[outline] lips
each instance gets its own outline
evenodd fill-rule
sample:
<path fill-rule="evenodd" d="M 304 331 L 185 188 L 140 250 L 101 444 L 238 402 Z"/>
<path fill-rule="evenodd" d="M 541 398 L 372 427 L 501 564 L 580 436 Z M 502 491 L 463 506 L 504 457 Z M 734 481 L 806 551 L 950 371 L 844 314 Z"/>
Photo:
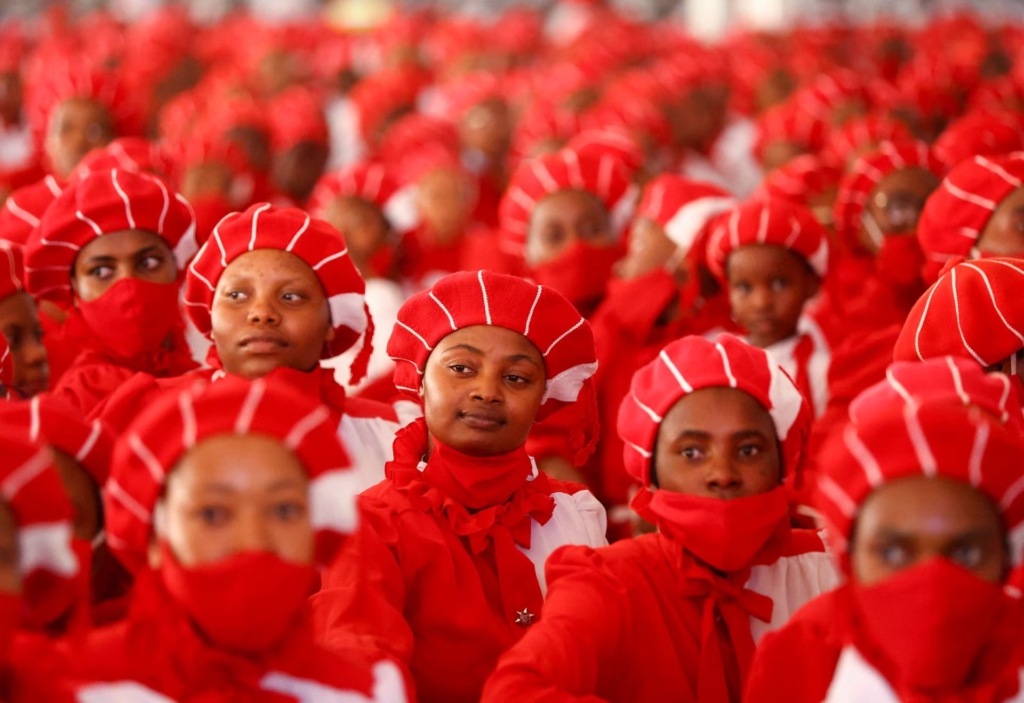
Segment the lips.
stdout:
<path fill-rule="evenodd" d="M 287 340 L 283 337 L 277 334 L 271 333 L 260 333 L 250 335 L 245 337 L 240 341 L 239 346 L 246 351 L 253 354 L 273 354 L 289 346 Z"/>
<path fill-rule="evenodd" d="M 459 413 L 459 419 L 473 429 L 484 431 L 494 431 L 501 428 L 506 424 L 506 420 L 503 414 L 495 411 L 481 410 L 473 410 Z"/>

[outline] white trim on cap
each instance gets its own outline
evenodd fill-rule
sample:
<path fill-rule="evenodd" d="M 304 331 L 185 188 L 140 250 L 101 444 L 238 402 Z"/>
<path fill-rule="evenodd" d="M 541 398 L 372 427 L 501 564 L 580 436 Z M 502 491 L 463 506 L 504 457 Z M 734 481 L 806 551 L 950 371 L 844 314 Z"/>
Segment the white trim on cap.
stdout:
<path fill-rule="evenodd" d="M 695 200 L 679 208 L 665 226 L 664 230 L 669 239 L 679 248 L 689 251 L 692 247 L 700 231 L 714 217 L 736 206 L 737 202 L 733 197 L 704 197 Z"/>
<path fill-rule="evenodd" d="M 349 328 L 360 334 L 364 333 L 368 324 L 365 307 L 364 295 L 360 293 L 344 293 L 331 296 L 328 300 L 332 326 Z"/>
<path fill-rule="evenodd" d="M 77 703 L 176 703 L 174 700 L 156 692 L 149 688 L 135 681 L 118 681 L 116 682 L 104 682 L 85 685 L 78 689 L 75 695 Z"/>
<path fill-rule="evenodd" d="M 351 534 L 356 531 L 359 521 L 356 497 L 362 487 L 361 478 L 358 471 L 351 469 L 335 469 L 324 472 L 310 483 L 309 489 L 310 511 L 310 523 L 315 530 L 328 529 L 344 534 Z"/>
<path fill-rule="evenodd" d="M 14 215 L 33 228 L 38 227 L 40 223 L 40 219 L 28 211 L 21 207 L 14 201 L 13 197 L 8 197 L 6 201 L 5 201 L 8 208 Z"/>
<path fill-rule="evenodd" d="M 542 399 L 542 405 L 549 400 L 554 400 L 568 403 L 575 402 L 585 381 L 595 374 L 599 363 L 595 362 L 577 365 L 562 372 L 547 381 L 544 395 Z"/>
<path fill-rule="evenodd" d="M 772 406 L 769 411 L 776 429 L 776 433 L 781 441 L 785 441 L 794 423 L 799 415 L 801 404 L 805 401 L 792 381 L 773 359 L 769 356 L 768 365 L 770 374 L 769 397 Z"/>
<path fill-rule="evenodd" d="M 44 570 L 65 577 L 72 577 L 79 572 L 78 560 L 71 547 L 72 529 L 70 522 L 60 522 L 45 524 L 33 524 L 21 526 L 18 531 L 19 557 L 19 567 L 22 574 L 27 574 L 37 570 Z"/>
<path fill-rule="evenodd" d="M 829 247 L 827 237 L 822 237 L 818 249 L 806 258 L 811 267 L 819 276 L 823 277 L 827 274 L 829 257 Z"/>

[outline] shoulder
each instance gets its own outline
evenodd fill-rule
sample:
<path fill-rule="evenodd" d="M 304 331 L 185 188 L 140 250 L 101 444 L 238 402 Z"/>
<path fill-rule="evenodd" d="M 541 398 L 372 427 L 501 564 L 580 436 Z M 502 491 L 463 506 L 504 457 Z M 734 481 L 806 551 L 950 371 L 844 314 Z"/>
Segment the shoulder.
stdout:
<path fill-rule="evenodd" d="M 646 566 L 664 559 L 661 544 L 662 536 L 655 534 L 651 534 L 632 539 L 619 541 L 610 545 L 597 548 L 575 545 L 564 546 L 553 553 L 549 558 L 547 565 L 550 582 L 571 575 L 602 575 L 606 577 L 617 578 L 639 570 Z"/>

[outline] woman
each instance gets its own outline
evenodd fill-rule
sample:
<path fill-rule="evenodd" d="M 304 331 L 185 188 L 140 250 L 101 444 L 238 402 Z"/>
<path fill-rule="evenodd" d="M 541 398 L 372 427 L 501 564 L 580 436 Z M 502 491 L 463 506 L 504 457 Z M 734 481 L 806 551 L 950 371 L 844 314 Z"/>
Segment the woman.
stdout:
<path fill-rule="evenodd" d="M 332 226 L 297 209 L 260 204 L 222 220 L 190 265 L 185 284 L 185 305 L 195 327 L 214 342 L 206 361 L 210 368 L 175 379 L 160 380 L 142 374 L 120 389 L 98 412 L 114 429 L 123 429 L 149 403 L 162 394 L 187 388 L 197 377 L 217 381 L 230 375 L 252 380 L 272 375 L 331 408 L 339 436 L 351 450 L 354 466 L 365 489 L 382 480 L 384 464 L 391 459 L 391 444 L 403 418 L 420 415 L 414 403 L 387 404 L 350 398 L 335 381 L 333 369 L 323 368 L 319 362 L 345 352 L 365 333 L 372 339 L 374 329 L 364 301 L 364 283 L 348 255 L 344 239 Z M 358 382 L 365 372 L 373 346 L 366 343 L 351 365 L 351 377 Z"/>
<path fill-rule="evenodd" d="M 388 350 L 396 364 L 396 387 L 424 402 L 424 416 L 398 433 L 386 480 L 363 494 L 360 504 L 365 516 L 356 550 L 335 562 L 323 576 L 323 589 L 312 599 L 320 638 L 333 649 L 355 648 L 392 657 L 410 670 L 420 701 L 476 701 L 495 662 L 543 613 L 545 558 L 563 544 L 605 545 L 605 511 L 592 495 L 577 485 L 554 481 L 539 471 L 523 446 L 536 420 L 577 401 L 597 366 L 590 327 L 563 296 L 515 277 L 482 272 L 451 274 L 403 305 Z"/>
<path fill-rule="evenodd" d="M 22 249 L 16 245 L 0 242 L 0 332 L 7 340 L 13 359 L 16 372 L 10 387 L 19 398 L 30 398 L 48 389 L 50 379 L 47 350 L 43 345 L 43 332 L 35 301 L 24 289 L 23 282 L 24 274 Z"/>
<path fill-rule="evenodd" d="M 116 170 L 91 173 L 67 188 L 49 208 L 27 244 L 25 255 L 28 291 L 37 297 L 72 306 L 65 324 L 65 339 L 77 341 L 81 351 L 52 392 L 84 416 L 138 371 L 161 377 L 177 376 L 196 367 L 184 338 L 184 327 L 179 308 L 179 274 L 195 251 L 195 221 L 188 203 L 155 175 Z"/>
<path fill-rule="evenodd" d="M 847 584 L 806 606 L 785 628 L 765 638 L 753 666 L 747 701 L 776 701 L 869 700 L 992 701 L 1020 700 L 1019 683 L 1024 664 L 1020 643 L 1020 600 L 1006 586 L 1011 569 L 1021 562 L 1019 543 L 1014 538 L 1024 517 L 1017 466 L 1024 446 L 1019 433 L 1000 423 L 1006 383 L 978 381 L 973 389 L 943 371 L 941 361 L 925 383 L 896 388 L 897 392 L 869 391 L 854 403 L 851 422 L 833 443 L 820 485 L 819 502 L 839 565 L 847 577 Z M 783 675 L 781 666 L 795 657 L 801 661 L 801 676 Z"/>
<path fill-rule="evenodd" d="M 55 683 L 78 700 L 109 700 L 128 693 L 172 700 L 318 700 L 350 697 L 374 701 L 405 702 L 404 684 L 396 667 L 384 661 L 371 666 L 325 652 L 314 644 L 307 616 L 307 597 L 315 584 L 317 568 L 325 566 L 357 523 L 352 476 L 327 409 L 270 380 L 228 379 L 167 398 L 150 408 L 118 443 L 106 495 L 108 540 L 121 560 L 138 575 L 131 610 L 125 622 L 91 632 L 84 642 L 65 642 L 66 666 Z"/>
<path fill-rule="evenodd" d="M 715 343 L 693 335 L 674 342 L 635 375 L 631 392 L 622 405 L 618 427 L 625 444 L 625 463 L 631 476 L 644 484 L 632 507 L 661 531 L 599 549 L 569 546 L 553 554 L 546 565 L 551 591 L 540 623 L 501 659 L 484 692 L 483 701 L 698 701 L 709 703 L 739 702 L 756 643 L 768 632 L 779 628 L 806 602 L 838 585 L 821 539 L 815 532 L 790 528 L 788 490 L 800 484 L 803 455 L 812 412 L 792 381 L 766 353 L 724 334 Z"/>

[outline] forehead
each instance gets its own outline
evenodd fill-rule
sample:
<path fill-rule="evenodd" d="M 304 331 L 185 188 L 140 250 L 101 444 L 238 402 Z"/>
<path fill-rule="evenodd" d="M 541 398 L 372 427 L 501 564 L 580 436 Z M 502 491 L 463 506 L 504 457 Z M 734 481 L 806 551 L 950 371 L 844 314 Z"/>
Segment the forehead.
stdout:
<path fill-rule="evenodd" d="M 897 169 L 884 177 L 875 188 L 873 192 L 888 194 L 903 191 L 921 195 L 927 195 L 937 188 L 940 184 L 939 178 L 927 170 L 919 167 Z"/>
<path fill-rule="evenodd" d="M 58 105 L 53 114 L 54 119 L 66 119 L 75 118 L 99 120 L 104 120 L 108 118 L 109 114 L 106 108 L 101 104 L 91 99 L 79 97 L 67 99 Z"/>
<path fill-rule="evenodd" d="M 182 457 L 172 473 L 184 484 L 197 487 L 209 484 L 229 484 L 239 488 L 259 486 L 266 483 L 290 479 L 307 479 L 306 472 L 297 457 L 277 439 L 266 435 L 250 433 L 245 435 L 231 434 L 222 434 L 202 440 Z"/>
<path fill-rule="evenodd" d="M 507 328 L 487 325 L 476 325 L 464 328 L 447 335 L 435 346 L 435 352 L 442 354 L 458 347 L 462 351 L 468 346 L 488 357 L 501 358 L 512 356 L 527 356 L 543 368 L 543 356 L 534 344 L 525 336 Z"/>
<path fill-rule="evenodd" d="M 740 247 L 731 252 L 727 261 L 728 272 L 730 276 L 765 277 L 779 275 L 790 276 L 807 271 L 806 261 L 798 254 L 782 246 L 754 244 Z"/>
<path fill-rule="evenodd" d="M 278 249 L 257 249 L 240 255 L 227 266 L 221 278 L 237 278 L 241 277 L 266 280 L 300 279 L 319 284 L 319 279 L 311 267 L 300 257 L 290 252 Z"/>
<path fill-rule="evenodd" d="M 940 477 L 912 476 L 889 482 L 874 491 L 862 504 L 857 517 L 857 529 L 866 533 L 884 530 L 916 535 L 923 537 L 940 537 L 982 529 L 1002 529 L 1000 515 L 996 507 L 987 497 L 967 483 Z"/>
<path fill-rule="evenodd" d="M 775 437 L 775 425 L 767 409 L 751 395 L 739 389 L 720 387 L 698 389 L 677 401 L 662 420 L 662 431 L 675 435 L 688 431 L 692 431 L 710 434 L 732 434 L 745 431 L 756 431 Z"/>
<path fill-rule="evenodd" d="M 571 189 L 564 189 L 546 196 L 535 205 L 532 214 L 533 220 L 550 219 L 574 219 L 586 216 L 599 218 L 607 215 L 606 209 L 598 197 L 586 191 Z"/>
<path fill-rule="evenodd" d="M 124 230 L 103 235 L 98 237 L 82 248 L 79 254 L 79 259 L 83 260 L 93 257 L 115 257 L 130 256 L 142 250 L 156 246 L 161 247 L 169 251 L 169 247 L 164 239 L 159 235 L 151 231 L 134 229 L 136 230 Z"/>
<path fill-rule="evenodd" d="M 359 196 L 353 195 L 340 196 L 331 201 L 328 207 L 328 211 L 332 216 L 340 219 L 352 217 L 360 217 L 381 216 L 379 208 L 374 204 Z"/>

